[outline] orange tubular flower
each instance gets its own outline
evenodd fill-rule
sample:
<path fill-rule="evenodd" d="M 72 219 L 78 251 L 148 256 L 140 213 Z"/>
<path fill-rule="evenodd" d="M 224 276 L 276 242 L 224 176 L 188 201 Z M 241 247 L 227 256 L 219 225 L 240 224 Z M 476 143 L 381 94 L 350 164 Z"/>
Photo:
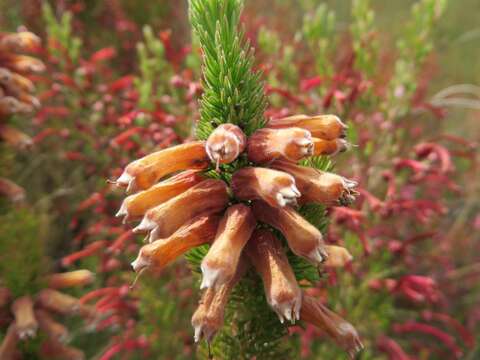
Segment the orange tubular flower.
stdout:
<path fill-rule="evenodd" d="M 55 321 L 52 317 L 47 311 L 40 309 L 35 309 L 35 316 L 39 324 L 40 329 L 44 332 L 50 337 L 54 339 L 58 339 L 59 341 L 63 342 L 67 340 L 69 336 L 69 332 L 65 326 Z"/>
<path fill-rule="evenodd" d="M 83 316 L 92 316 L 92 310 L 88 306 L 80 304 L 78 299 L 69 295 L 48 288 L 40 291 L 37 297 L 37 304 L 44 308 L 60 314 L 65 315 L 80 313 Z"/>
<path fill-rule="evenodd" d="M 95 276 L 92 272 L 83 269 L 69 272 L 53 274 L 47 277 L 47 281 L 50 288 L 57 289 L 68 288 L 66 287 L 82 286 L 93 283 Z"/>
<path fill-rule="evenodd" d="M 298 161 L 313 154 L 313 142 L 312 137 L 309 131 L 296 127 L 281 129 L 268 129 L 266 128 L 257 130 L 248 140 L 247 152 L 249 160 L 256 163 L 268 163 L 278 158 L 282 158 L 292 161 Z"/>
<path fill-rule="evenodd" d="M 21 102 L 15 98 L 11 96 L 4 96 L 6 97 L 0 98 L 0 117 L 11 115 L 17 113 L 28 113 L 34 110 L 33 109 L 30 105 Z"/>
<path fill-rule="evenodd" d="M 294 253 L 307 259 L 315 264 L 319 264 L 325 261 L 328 257 L 325 247 L 322 235 L 319 230 L 312 225 L 293 209 L 289 207 L 279 208 L 274 208 L 263 202 L 259 201 L 254 201 L 252 208 L 253 212 L 257 220 L 261 221 L 274 227 L 281 231 L 287 240 L 290 248 Z"/>
<path fill-rule="evenodd" d="M 247 140 L 245 135 L 241 129 L 237 126 L 232 124 L 221 124 L 209 136 L 206 143 L 206 151 L 211 161 L 217 165 L 217 171 L 220 164 L 230 163 L 236 159 L 245 149 Z"/>
<path fill-rule="evenodd" d="M 140 249 L 138 257 L 132 264 L 134 271 L 138 272 L 150 266 L 154 271 L 160 271 L 171 262 L 184 253 L 194 247 L 209 243 L 214 239 L 220 221 L 220 217 L 215 215 L 201 215 L 184 225 L 166 239 L 160 239 L 144 246 Z"/>
<path fill-rule="evenodd" d="M 128 196 L 123 202 L 116 216 L 125 216 L 124 222 L 141 217 L 150 209 L 165 202 L 178 195 L 204 180 L 204 178 L 196 171 L 188 170 L 172 177 L 145 190 L 133 195 Z"/>
<path fill-rule="evenodd" d="M 301 299 L 302 295 L 294 274 L 279 240 L 269 230 L 256 230 L 247 245 L 246 250 L 251 262 L 261 277 L 263 282 L 267 301 L 277 314 L 282 324 L 285 319 L 293 323 L 300 318 Z"/>
<path fill-rule="evenodd" d="M 0 34 L 0 51 L 9 52 L 16 52 L 31 51 L 36 49 L 40 44 L 40 38 L 34 34 L 30 32 L 26 31 L 21 31 L 23 32 L 4 34 Z"/>
<path fill-rule="evenodd" d="M 202 182 L 194 186 L 188 190 L 164 203 L 147 211 L 142 221 L 134 230 L 136 232 L 149 231 L 153 230 L 150 236 L 150 242 L 159 238 L 166 238 L 172 234 L 185 223 L 195 217 L 202 214 L 217 213 L 224 209 L 229 201 L 226 184 L 222 181 L 209 179 Z"/>
<path fill-rule="evenodd" d="M 356 193 L 354 189 L 357 183 L 335 174 L 321 171 L 308 167 L 301 166 L 284 161 L 275 161 L 271 166 L 276 169 L 290 173 L 294 178 L 299 189 L 302 194 L 301 201 L 305 203 L 311 202 L 320 203 L 327 205 L 334 205 L 340 203 L 347 203 L 352 202 L 355 198 Z"/>
<path fill-rule="evenodd" d="M 233 278 L 229 281 L 217 287 L 218 288 L 213 287 L 207 288 L 203 294 L 198 307 L 192 317 L 191 323 L 194 328 L 194 339 L 197 343 L 201 338 L 205 338 L 209 342 L 222 326 L 224 321 L 224 315 L 225 309 L 230 293 L 233 288 L 243 276 L 246 270 L 246 265 L 242 258 L 240 258 L 236 272 Z"/>
<path fill-rule="evenodd" d="M 326 245 L 325 247 L 328 254 L 328 258 L 323 265 L 327 267 L 331 267 L 335 268 L 344 266 L 352 260 L 353 256 L 344 247 L 331 245 Z"/>
<path fill-rule="evenodd" d="M 256 221 L 249 207 L 242 204 L 238 204 L 228 208 L 225 213 L 221 221 L 213 243 L 201 264 L 201 268 L 203 276 L 200 288 L 218 287 L 223 284 L 231 280 L 236 273 L 238 264 L 243 248 L 249 239 L 256 225 Z"/>
<path fill-rule="evenodd" d="M 20 339 L 24 339 L 30 337 L 34 337 L 38 328 L 38 323 L 34 316 L 33 307 L 33 303 L 32 299 L 28 296 L 24 296 L 15 300 L 12 305 L 11 309 L 13 314 L 15 318 L 15 322 L 18 335 Z"/>
<path fill-rule="evenodd" d="M 345 131 L 347 127 L 336 115 L 320 115 L 314 116 L 296 115 L 280 119 L 270 120 L 266 127 L 271 128 L 278 128 L 299 127 L 307 130 L 314 136 L 326 140 L 333 140 L 345 136 Z"/>
<path fill-rule="evenodd" d="M 116 184 L 120 186 L 127 186 L 127 192 L 147 189 L 159 180 L 165 176 L 181 170 L 190 169 L 204 169 L 208 166 L 209 162 L 205 147 L 205 142 L 201 141 L 197 141 L 179 145 L 156 152 L 148 155 L 129 164 L 125 169 L 122 175 L 117 179 Z"/>
<path fill-rule="evenodd" d="M 341 347 L 347 351 L 351 359 L 354 359 L 356 353 L 363 349 L 363 345 L 361 342 L 357 332 L 351 324 L 327 308 L 318 300 L 310 296 L 304 295 L 301 311 L 301 319 L 318 327 L 321 329 Z"/>
<path fill-rule="evenodd" d="M 235 172 L 233 176 L 231 185 L 235 196 L 239 199 L 244 200 L 262 200 L 266 202 L 271 206 L 278 207 L 283 207 L 288 204 L 291 205 L 296 205 L 296 199 L 301 195 L 296 187 L 294 178 L 290 174 L 266 168 L 256 167 L 246 167 Z"/>
<path fill-rule="evenodd" d="M 7 67 L 12 70 L 18 73 L 24 74 L 31 73 L 36 73 L 45 72 L 46 68 L 42 61 L 27 55 L 8 54 L 2 58 L 0 57 L 1 62 Z"/>
<path fill-rule="evenodd" d="M 348 149 L 348 145 L 347 141 L 343 139 L 327 140 L 322 139 L 318 138 L 313 138 L 314 146 L 313 156 L 328 155 L 332 156 L 345 151 Z"/>
<path fill-rule="evenodd" d="M 9 126 L 4 125 L 0 127 L 0 138 L 15 148 L 24 149 L 32 146 L 33 144 L 32 138 L 26 134 L 14 128 Z M 17 110 L 13 112 L 18 112 Z"/>

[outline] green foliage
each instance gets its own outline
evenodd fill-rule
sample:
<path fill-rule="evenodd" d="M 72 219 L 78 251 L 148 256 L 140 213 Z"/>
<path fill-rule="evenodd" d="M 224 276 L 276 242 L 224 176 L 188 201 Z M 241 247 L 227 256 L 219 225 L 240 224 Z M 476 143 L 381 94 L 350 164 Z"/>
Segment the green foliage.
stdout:
<path fill-rule="evenodd" d="M 193 29 L 198 37 L 203 54 L 203 74 L 204 92 L 201 102 L 201 117 L 197 127 L 197 138 L 206 139 L 212 130 L 221 123 L 235 123 L 248 135 L 264 125 L 263 113 L 266 106 L 266 99 L 259 72 L 253 71 L 253 53 L 248 43 L 244 42 L 243 32 L 238 30 L 239 18 L 244 1 L 238 0 L 191 0 L 189 12 Z"/>
<path fill-rule="evenodd" d="M 373 75 L 376 69 L 376 62 L 378 55 L 379 44 L 376 38 L 375 18 L 375 14 L 371 7 L 370 0 L 352 0 L 352 19 L 351 30 L 353 46 L 356 58 L 355 61 L 356 67 L 363 73 L 369 77 Z"/>
<path fill-rule="evenodd" d="M 45 22 L 47 35 L 48 35 L 48 46 L 49 50 L 55 57 L 61 61 L 64 68 L 67 64 L 63 55 L 65 53 L 71 62 L 76 63 L 79 59 L 82 43 L 81 39 L 73 35 L 72 22 L 72 14 L 66 10 L 58 20 L 48 2 L 44 2 L 42 6 L 42 15 Z"/>
<path fill-rule="evenodd" d="M 0 283 L 8 288 L 16 297 L 28 294 L 32 295 L 43 286 L 42 276 L 48 271 L 48 264 L 46 258 L 45 237 L 48 227 L 48 221 L 28 208 L 14 209 L 7 209 L 7 213 L 0 215 L 0 272 L 2 276 Z"/>

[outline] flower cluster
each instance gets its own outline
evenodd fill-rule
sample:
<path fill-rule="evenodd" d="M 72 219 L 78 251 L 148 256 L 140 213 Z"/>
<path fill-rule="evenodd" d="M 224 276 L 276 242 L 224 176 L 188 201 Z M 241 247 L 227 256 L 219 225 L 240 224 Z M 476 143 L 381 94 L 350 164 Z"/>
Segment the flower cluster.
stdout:
<path fill-rule="evenodd" d="M 301 216 L 296 209 L 298 204 L 317 203 L 328 205 L 349 203 L 354 199 L 356 183 L 338 175 L 299 165 L 299 161 L 315 154 L 332 155 L 348 148 L 344 139 L 346 127 L 337 116 L 329 115 L 310 117 L 301 115 L 271 121 L 248 138 L 239 127 L 233 124 L 220 124 L 210 135 L 206 142 L 196 141 L 179 145 L 150 154 L 129 164 L 115 183 L 133 193 L 125 199 L 117 215 L 127 220 L 142 219 L 133 232 L 146 233 L 149 244 L 143 246 L 132 266 L 137 273 L 147 269 L 158 272 L 182 254 L 195 247 L 210 243 L 209 251 L 200 264 L 203 277 L 200 288 L 205 290 L 199 305 L 192 319 L 196 342 L 203 337 L 210 341 L 222 325 L 225 307 L 231 290 L 242 277 L 250 263 L 262 279 L 268 303 L 277 314 L 281 322 L 303 320 L 320 327 L 353 356 L 362 346 L 355 329 L 348 323 L 316 301 L 303 295 L 287 258 L 284 247 L 275 232 L 281 233 L 292 252 L 315 265 L 342 266 L 352 259 L 346 248 L 325 245 L 321 232 Z M 221 178 L 208 178 L 208 170 L 212 162 L 218 172 L 223 171 Z M 161 179 L 178 172 L 165 180 Z"/>
<path fill-rule="evenodd" d="M 78 270 L 69 272 L 52 274 L 44 279 L 46 286 L 33 296 L 25 295 L 15 298 L 8 288 L 0 286 L 0 309 L 1 319 L 8 321 L 8 329 L 0 347 L 0 359 L 17 359 L 19 354 L 17 347 L 21 341 L 36 337 L 39 331 L 42 335 L 41 355 L 49 358 L 53 356 L 66 359 L 80 360 L 85 358 L 82 351 L 66 344 L 70 337 L 68 329 L 58 321 L 57 316 L 72 316 L 78 314 L 86 319 L 93 320 L 95 315 L 93 308 L 83 304 L 77 298 L 59 291 L 66 288 L 83 286 L 92 283 L 94 276 L 89 270 Z"/>

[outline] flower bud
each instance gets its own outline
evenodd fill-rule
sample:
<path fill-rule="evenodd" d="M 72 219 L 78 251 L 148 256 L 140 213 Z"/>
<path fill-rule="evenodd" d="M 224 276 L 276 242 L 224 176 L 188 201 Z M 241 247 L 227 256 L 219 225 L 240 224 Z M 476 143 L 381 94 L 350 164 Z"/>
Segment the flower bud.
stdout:
<path fill-rule="evenodd" d="M 13 147 L 20 149 L 25 149 L 31 147 L 33 144 L 31 137 L 24 133 L 12 127 L 4 125 L 0 125 L 0 138 Z"/>
<path fill-rule="evenodd" d="M 148 189 L 160 179 L 165 176 L 181 170 L 192 169 L 205 169 L 209 163 L 205 148 L 205 143 L 201 141 L 196 141 L 175 146 L 155 152 L 133 162 L 128 165 L 121 176 L 117 179 L 116 184 L 120 186 L 127 186 L 127 192 Z"/>
<path fill-rule="evenodd" d="M 63 325 L 55 321 L 53 317 L 46 311 L 41 309 L 35 309 L 35 316 L 39 324 L 40 329 L 45 333 L 51 338 L 56 339 L 62 342 L 64 342 L 68 339 L 69 335 L 67 328 Z"/>
<path fill-rule="evenodd" d="M 257 163 L 267 163 L 279 158 L 281 158 L 293 161 L 298 161 L 313 154 L 313 141 L 310 133 L 306 130 L 296 127 L 291 128 L 279 129 L 270 129 L 266 128 L 257 130 L 248 140 L 248 157 L 250 161 Z"/>
<path fill-rule="evenodd" d="M 357 332 L 351 324 L 327 308 L 318 300 L 308 295 L 304 295 L 301 311 L 301 319 L 318 327 L 326 333 L 330 337 L 341 347 L 346 350 L 350 358 L 354 359 L 356 353 L 363 349 L 363 345 L 361 342 Z"/>
<path fill-rule="evenodd" d="M 40 46 L 40 38 L 34 34 L 30 32 L 26 31 L 22 31 L 22 32 L 6 34 L 7 35 L 0 35 L 0 51 L 11 52 L 20 52 L 31 51 Z"/>
<path fill-rule="evenodd" d="M 324 155 L 330 155 L 332 156 L 345 151 L 348 149 L 348 143 L 345 139 L 326 140 L 319 138 L 313 138 L 314 148 L 313 155 L 317 156 Z"/>
<path fill-rule="evenodd" d="M 330 245 L 326 245 L 325 248 L 328 255 L 328 258 L 323 265 L 326 267 L 331 267 L 335 268 L 339 267 L 343 267 L 353 259 L 353 257 L 346 248 L 339 246 Z"/>
<path fill-rule="evenodd" d="M 21 187 L 9 180 L 4 178 L 0 178 L 0 195 L 2 196 L 6 196 L 8 199 L 14 203 L 20 203 L 24 201 L 26 196 L 25 190 Z"/>
<path fill-rule="evenodd" d="M 225 208 L 229 201 L 226 184 L 220 180 L 205 180 L 179 195 L 147 211 L 142 221 L 133 231 L 136 232 L 149 231 L 153 230 L 150 235 L 150 242 L 159 238 L 166 238 L 172 234 L 185 223 L 198 215 L 215 213 L 219 212 Z"/>
<path fill-rule="evenodd" d="M 234 277 L 229 281 L 220 285 L 216 288 L 212 287 L 206 289 L 203 294 L 198 307 L 192 317 L 191 323 L 194 328 L 194 339 L 197 343 L 203 336 L 207 341 L 211 341 L 216 332 L 223 326 L 225 308 L 231 291 L 238 282 L 243 276 L 247 267 L 243 257 L 241 257 Z"/>
<path fill-rule="evenodd" d="M 267 125 L 268 128 L 275 128 L 298 127 L 308 130 L 313 136 L 326 140 L 333 140 L 345 136 L 345 131 L 347 127 L 336 115 L 320 115 L 314 116 L 297 115 L 279 119 L 271 119 Z"/>
<path fill-rule="evenodd" d="M 241 129 L 237 126 L 232 124 L 220 124 L 209 136 L 206 143 L 206 151 L 211 161 L 216 164 L 218 169 L 219 164 L 224 164 L 233 162 L 245 149 L 247 140 L 245 135 Z"/>
<path fill-rule="evenodd" d="M 18 356 L 19 354 L 17 348 L 19 337 L 17 333 L 17 328 L 15 323 L 11 323 L 6 333 L 0 346 L 0 359 L 11 360 L 22 358 Z"/>
<path fill-rule="evenodd" d="M 249 239 L 256 225 L 256 221 L 249 207 L 242 204 L 238 204 L 228 208 L 225 213 L 220 223 L 213 243 L 201 264 L 201 268 L 203 276 L 200 288 L 202 289 L 212 287 L 217 287 L 231 280 L 236 273 L 238 264 L 243 248 Z"/>
<path fill-rule="evenodd" d="M 314 202 L 315 203 L 321 203 L 329 206 L 330 205 L 349 203 L 355 200 L 357 193 L 354 189 L 357 185 L 357 183 L 335 174 L 321 171 L 310 167 L 301 166 L 284 161 L 275 161 L 271 166 L 276 169 L 290 173 L 295 179 L 297 185 L 302 195 L 300 200 L 304 203 Z"/>
<path fill-rule="evenodd" d="M 252 209 L 256 219 L 272 226 L 282 232 L 286 239 L 291 250 L 296 254 L 307 259 L 315 264 L 319 264 L 325 261 L 328 257 L 323 240 L 322 235 L 319 230 L 312 225 L 293 209 L 289 207 L 279 208 L 274 208 L 263 202 L 256 200 L 253 204 Z"/>
<path fill-rule="evenodd" d="M 125 216 L 124 221 L 137 218 L 142 216 L 150 209 L 165 202 L 178 195 L 204 180 L 204 179 L 198 172 L 188 170 L 155 185 L 148 189 L 127 197 L 124 200 L 116 216 Z"/>
<path fill-rule="evenodd" d="M 147 267 L 152 267 L 154 271 L 159 271 L 187 251 L 203 244 L 212 242 L 214 238 L 220 221 L 220 217 L 215 215 L 202 215 L 195 218 L 177 230 L 168 238 L 155 241 L 142 247 L 136 260 L 132 264 L 134 271 L 138 272 Z"/>
<path fill-rule="evenodd" d="M 79 312 L 81 304 L 79 303 L 78 299 L 66 294 L 50 289 L 42 289 L 37 296 L 37 302 L 40 306 L 44 308 L 63 315 L 69 315 L 74 314 Z"/>
<path fill-rule="evenodd" d="M 301 298 L 301 291 L 297 283 L 295 276 L 286 256 L 283 248 L 279 240 L 269 230 L 256 230 L 253 234 L 246 247 L 247 253 L 251 262 L 261 277 L 263 282 L 267 301 L 277 314 L 282 324 L 285 319 L 293 323 L 300 318 Z"/>
<path fill-rule="evenodd" d="M 41 349 L 41 353 L 43 357 L 50 359 L 73 360 L 84 360 L 85 356 L 83 352 L 79 349 L 68 346 L 62 343 L 56 339 L 48 338 L 42 344 Z"/>
<path fill-rule="evenodd" d="M 241 200 L 262 200 L 275 207 L 282 207 L 286 205 L 296 205 L 296 199 L 301 195 L 296 187 L 294 178 L 289 174 L 279 171 L 266 168 L 256 167 L 247 167 L 239 170 L 233 174 L 231 185 L 234 193 L 235 197 Z"/>
<path fill-rule="evenodd" d="M 79 270 L 62 273 L 53 274 L 47 277 L 48 287 L 55 289 L 59 289 L 71 287 L 82 286 L 90 284 L 94 281 L 95 275 L 88 270 Z"/>
<path fill-rule="evenodd" d="M 11 310 L 15 318 L 15 322 L 18 335 L 21 340 L 34 337 L 38 328 L 38 324 L 35 318 L 33 310 L 33 302 L 30 296 L 24 296 L 15 300 L 11 306 Z"/>

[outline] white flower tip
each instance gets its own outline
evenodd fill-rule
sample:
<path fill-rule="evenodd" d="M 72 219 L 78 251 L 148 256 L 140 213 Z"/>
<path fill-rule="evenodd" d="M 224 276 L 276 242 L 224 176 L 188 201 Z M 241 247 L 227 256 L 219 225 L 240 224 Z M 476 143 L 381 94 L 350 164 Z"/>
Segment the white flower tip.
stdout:
<path fill-rule="evenodd" d="M 147 216 L 144 216 L 144 217 L 138 226 L 133 229 L 132 231 L 135 233 L 139 233 L 149 231 L 154 229 L 157 225 L 154 221 L 150 220 Z"/>
<path fill-rule="evenodd" d="M 125 171 L 121 174 L 121 176 L 116 180 L 116 184 L 117 184 L 120 186 L 129 186 L 129 185 L 134 178 L 129 174 Z"/>
<path fill-rule="evenodd" d="M 324 262 L 328 257 L 328 255 L 323 246 L 318 246 L 308 254 L 307 258 L 313 262 L 317 264 L 320 264 Z"/>
<path fill-rule="evenodd" d="M 201 325 L 198 325 L 194 326 L 194 339 L 195 343 L 199 342 L 201 340 L 202 336 L 202 332 L 203 326 Z"/>
<path fill-rule="evenodd" d="M 147 267 L 150 265 L 149 261 L 142 256 L 141 251 L 140 253 L 136 259 L 131 263 L 131 265 L 134 271 L 138 273 L 138 272 Z"/>
<path fill-rule="evenodd" d="M 115 213 L 115 217 L 121 217 L 127 215 L 128 215 L 128 210 L 127 212 L 126 207 L 124 203 L 123 202 L 120 208 L 116 214 Z"/>
<path fill-rule="evenodd" d="M 201 281 L 200 289 L 204 289 L 209 288 L 214 286 L 218 284 L 220 274 L 220 270 L 218 269 L 213 269 L 203 262 L 202 262 L 201 266 L 202 276 L 202 283 Z"/>

